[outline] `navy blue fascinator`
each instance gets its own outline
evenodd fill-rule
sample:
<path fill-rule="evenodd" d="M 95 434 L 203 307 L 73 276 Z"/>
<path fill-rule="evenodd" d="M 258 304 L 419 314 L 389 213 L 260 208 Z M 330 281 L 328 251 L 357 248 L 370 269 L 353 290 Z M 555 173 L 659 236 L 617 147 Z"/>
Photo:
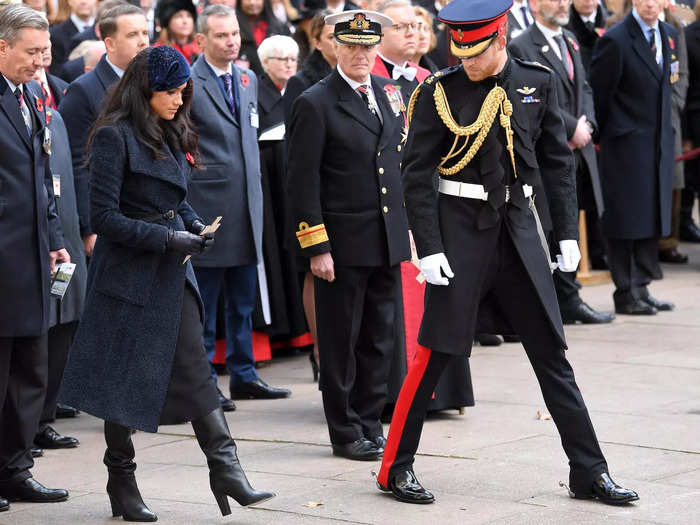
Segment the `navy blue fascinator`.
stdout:
<path fill-rule="evenodd" d="M 151 91 L 167 91 L 183 85 L 189 80 L 191 75 L 189 65 L 186 59 L 180 52 L 173 48 L 168 46 L 159 46 L 151 48 L 148 58 L 148 69 Z"/>

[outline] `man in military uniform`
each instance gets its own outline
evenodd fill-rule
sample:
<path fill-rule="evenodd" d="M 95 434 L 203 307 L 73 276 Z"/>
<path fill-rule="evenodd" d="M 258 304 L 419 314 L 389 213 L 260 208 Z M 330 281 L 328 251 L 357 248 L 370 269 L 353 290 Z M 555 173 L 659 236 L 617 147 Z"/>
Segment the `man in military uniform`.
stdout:
<path fill-rule="evenodd" d="M 385 443 L 380 418 L 387 394 L 387 381 L 394 344 L 394 327 L 397 291 L 400 281 L 399 263 L 410 258 L 408 230 L 400 178 L 402 135 L 405 125 L 405 107 L 399 92 L 390 81 L 371 75 L 383 27 L 391 26 L 394 22 L 387 16 L 369 11 L 354 10 L 327 16 L 326 23 L 334 26 L 338 64 L 333 73 L 306 91 L 295 101 L 290 122 L 288 153 L 289 190 L 296 234 L 302 256 L 308 257 L 315 282 L 317 336 L 320 356 L 320 384 L 333 454 L 355 460 L 375 460 L 381 455 Z"/>
<path fill-rule="evenodd" d="M 560 253 L 557 265 L 564 271 L 574 271 L 580 259 L 577 243 L 577 211 L 573 158 L 558 109 L 554 79 L 550 70 L 537 64 L 510 59 L 506 50 L 506 15 L 512 0 L 455 0 L 440 11 L 439 19 L 450 27 L 451 51 L 462 64 L 427 78 L 409 103 L 410 130 L 403 162 L 403 182 L 407 210 L 423 273 L 428 281 L 425 312 L 419 335 L 420 349 L 406 379 L 397 402 L 378 480 L 379 488 L 408 503 L 432 503 L 435 497 L 420 484 L 412 470 L 426 408 L 437 379 L 456 356 L 470 353 L 474 332 L 518 333 L 538 379 L 544 399 L 557 427 L 570 464 L 570 491 L 576 498 L 598 498 L 607 503 L 621 504 L 639 499 L 636 493 L 613 483 L 571 368 L 565 356 L 566 343 L 551 274 L 548 252 L 533 208 L 532 187 L 545 188 Z"/>

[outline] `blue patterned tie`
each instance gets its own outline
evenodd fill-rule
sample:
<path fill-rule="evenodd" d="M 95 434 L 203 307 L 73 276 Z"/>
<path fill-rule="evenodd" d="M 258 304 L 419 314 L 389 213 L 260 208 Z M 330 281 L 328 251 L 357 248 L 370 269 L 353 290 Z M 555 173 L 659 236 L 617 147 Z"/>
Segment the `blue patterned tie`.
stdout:
<path fill-rule="evenodd" d="M 238 119 L 237 111 L 233 91 L 232 75 L 229 73 L 225 73 L 220 77 L 223 81 L 226 93 L 227 102 L 230 108 L 233 115 Z"/>
<path fill-rule="evenodd" d="M 20 87 L 16 87 L 14 94 L 17 99 L 20 109 L 22 117 L 23 118 L 28 136 L 31 137 L 32 133 L 31 117 L 30 112 L 24 100 Z"/>

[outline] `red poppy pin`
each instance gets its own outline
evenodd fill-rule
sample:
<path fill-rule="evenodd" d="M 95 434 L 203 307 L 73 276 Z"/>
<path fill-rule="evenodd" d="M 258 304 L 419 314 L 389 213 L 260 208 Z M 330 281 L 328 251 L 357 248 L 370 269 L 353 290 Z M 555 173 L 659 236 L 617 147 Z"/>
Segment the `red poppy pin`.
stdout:
<path fill-rule="evenodd" d="M 44 102 L 42 98 L 37 97 L 36 100 L 36 107 L 37 111 L 41 113 L 42 112 L 44 111 Z"/>
<path fill-rule="evenodd" d="M 669 37 L 669 45 L 671 50 L 674 50 L 675 48 L 675 43 L 673 38 L 671 37 Z"/>
<path fill-rule="evenodd" d="M 250 78 L 248 74 L 246 73 L 242 73 L 241 76 L 241 83 L 243 87 L 245 87 L 249 86 L 250 82 Z"/>
<path fill-rule="evenodd" d="M 395 93 L 396 91 L 396 86 L 395 86 L 392 84 L 386 84 L 384 87 L 384 89 L 387 94 L 387 95 L 391 95 Z"/>
<path fill-rule="evenodd" d="M 578 52 L 579 50 L 579 46 L 578 44 L 573 38 L 569 37 L 569 41 L 571 44 L 574 51 Z"/>
<path fill-rule="evenodd" d="M 189 152 L 188 151 L 185 155 L 186 158 L 189 163 L 193 166 L 195 165 L 195 161 L 193 155 Z"/>
<path fill-rule="evenodd" d="M 605 28 L 595 28 L 595 30 L 599 37 L 601 37 L 605 34 L 606 30 Z"/>
<path fill-rule="evenodd" d="M 49 110 L 47 110 L 46 113 L 46 125 L 48 126 L 50 123 L 52 116 L 52 112 Z"/>

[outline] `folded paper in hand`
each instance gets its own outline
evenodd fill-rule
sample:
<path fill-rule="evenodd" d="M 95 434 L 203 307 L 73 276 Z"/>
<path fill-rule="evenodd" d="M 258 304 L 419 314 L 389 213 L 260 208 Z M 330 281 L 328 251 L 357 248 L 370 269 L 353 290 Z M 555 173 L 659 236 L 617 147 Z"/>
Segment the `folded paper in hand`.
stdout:
<path fill-rule="evenodd" d="M 63 299 L 76 267 L 76 263 L 69 263 L 65 262 L 56 264 L 54 273 L 51 278 L 51 295 L 60 299 Z"/>
<path fill-rule="evenodd" d="M 200 233 L 199 236 L 204 236 L 211 233 L 212 234 L 216 232 L 220 226 L 222 216 L 217 216 L 211 224 L 207 225 Z M 191 255 L 187 255 L 182 263 L 185 264 L 191 257 Z"/>

